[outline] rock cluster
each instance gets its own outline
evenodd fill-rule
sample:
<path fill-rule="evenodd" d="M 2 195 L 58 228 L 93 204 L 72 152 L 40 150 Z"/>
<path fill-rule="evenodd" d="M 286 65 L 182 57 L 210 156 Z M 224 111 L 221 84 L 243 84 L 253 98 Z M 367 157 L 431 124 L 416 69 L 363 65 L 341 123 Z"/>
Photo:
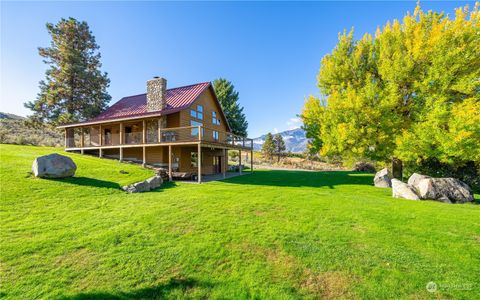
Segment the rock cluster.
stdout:
<path fill-rule="evenodd" d="M 161 176 L 157 175 L 154 176 L 149 178 L 143 181 L 139 182 L 126 186 L 125 185 L 122 189 L 127 192 L 130 193 L 147 192 L 151 190 L 155 189 L 161 186 L 163 182 Z"/>
<path fill-rule="evenodd" d="M 415 190 L 412 186 L 401 181 L 397 179 L 392 179 L 392 194 L 394 198 L 402 198 L 412 200 L 420 200 L 420 198 L 417 194 Z"/>
<path fill-rule="evenodd" d="M 460 203 L 473 202 L 474 200 L 473 193 L 469 186 L 460 180 L 453 178 L 435 178 L 428 176 L 415 173 L 408 179 L 408 184 L 396 179 L 392 179 L 390 174 L 387 169 L 383 169 L 376 174 L 374 181 L 375 186 L 382 187 L 392 187 L 392 196 L 396 198 L 401 198 L 413 200 L 434 200 L 449 203 Z"/>
<path fill-rule="evenodd" d="M 376 173 L 376 174 L 374 178 L 374 185 L 377 187 L 388 188 L 392 186 L 391 180 L 392 178 L 392 176 L 390 172 L 387 168 L 385 168 Z"/>
<path fill-rule="evenodd" d="M 73 160 L 69 157 L 54 153 L 49 155 L 39 157 L 35 159 L 32 165 L 32 171 L 35 177 L 48 178 L 59 178 L 70 177 L 74 175 L 77 167 Z"/>

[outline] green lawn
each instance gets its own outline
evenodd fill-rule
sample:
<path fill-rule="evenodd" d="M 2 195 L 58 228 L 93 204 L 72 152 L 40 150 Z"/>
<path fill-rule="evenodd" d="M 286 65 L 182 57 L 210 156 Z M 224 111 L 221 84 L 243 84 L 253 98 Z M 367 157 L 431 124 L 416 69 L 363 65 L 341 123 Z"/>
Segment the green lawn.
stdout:
<path fill-rule="evenodd" d="M 342 172 L 257 171 L 253 174 L 201 185 L 184 183 L 168 184 L 156 191 L 142 194 L 125 194 L 118 187 L 151 176 L 151 172 L 134 165 L 71 154 L 78 167 L 76 177 L 65 180 L 34 179 L 29 172 L 34 157 L 62 150 L 51 148 L 1 145 L 0 174 L 1 183 L 0 234 L 0 298 L 109 299 L 182 298 L 246 298 L 279 299 L 314 298 L 399 298 L 408 299 L 439 298 L 474 299 L 480 294 L 480 204 L 451 205 L 430 201 L 411 201 L 391 198 L 389 189 L 373 188 L 372 175 Z M 439 287 L 436 293 L 429 293 L 425 287 L 432 280 Z"/>

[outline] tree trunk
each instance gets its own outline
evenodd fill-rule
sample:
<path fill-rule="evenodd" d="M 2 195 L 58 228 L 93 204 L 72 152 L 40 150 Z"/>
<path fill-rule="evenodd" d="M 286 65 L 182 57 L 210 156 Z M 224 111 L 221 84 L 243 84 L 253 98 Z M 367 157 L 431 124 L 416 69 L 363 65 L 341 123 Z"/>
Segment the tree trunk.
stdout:
<path fill-rule="evenodd" d="M 395 158 L 392 158 L 392 174 L 393 178 L 395 178 L 401 180 L 403 179 L 403 164 L 401 160 L 397 158 L 393 157 Z"/>

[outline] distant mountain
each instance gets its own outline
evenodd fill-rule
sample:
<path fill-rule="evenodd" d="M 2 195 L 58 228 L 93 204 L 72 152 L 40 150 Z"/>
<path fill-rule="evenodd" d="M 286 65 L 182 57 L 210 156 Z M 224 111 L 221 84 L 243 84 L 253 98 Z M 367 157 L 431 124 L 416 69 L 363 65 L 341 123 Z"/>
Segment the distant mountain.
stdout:
<path fill-rule="evenodd" d="M 297 128 L 298 129 L 289 130 L 279 133 L 283 138 L 285 142 L 287 151 L 295 153 L 299 153 L 304 152 L 307 146 L 308 141 L 306 137 L 303 129 Z M 263 135 L 253 140 L 254 146 L 254 150 L 261 150 L 261 149 L 267 135 Z"/>
<path fill-rule="evenodd" d="M 0 112 L 0 119 L 5 119 L 18 120 L 22 120 L 26 118 L 20 116 L 8 113 Z"/>

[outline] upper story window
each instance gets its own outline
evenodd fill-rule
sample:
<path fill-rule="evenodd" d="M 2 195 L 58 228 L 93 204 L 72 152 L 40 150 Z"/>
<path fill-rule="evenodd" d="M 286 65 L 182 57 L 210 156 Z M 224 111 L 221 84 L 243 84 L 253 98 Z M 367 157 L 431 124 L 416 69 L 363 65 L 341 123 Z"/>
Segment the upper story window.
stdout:
<path fill-rule="evenodd" d="M 191 127 L 192 126 L 197 126 L 193 128 L 191 128 L 191 136 L 199 137 L 198 136 L 199 133 L 198 129 L 198 125 L 199 126 L 203 126 L 203 123 L 192 120 L 190 122 Z M 205 129 L 202 127 L 202 135 L 204 135 Z"/>
<path fill-rule="evenodd" d="M 192 108 L 190 112 L 191 117 L 196 118 L 202 120 L 203 120 L 203 106 L 201 105 L 197 105 L 195 110 Z"/>
<path fill-rule="evenodd" d="M 217 114 L 214 110 L 212 113 L 212 124 L 216 125 L 220 125 L 220 120 L 217 116 Z"/>

